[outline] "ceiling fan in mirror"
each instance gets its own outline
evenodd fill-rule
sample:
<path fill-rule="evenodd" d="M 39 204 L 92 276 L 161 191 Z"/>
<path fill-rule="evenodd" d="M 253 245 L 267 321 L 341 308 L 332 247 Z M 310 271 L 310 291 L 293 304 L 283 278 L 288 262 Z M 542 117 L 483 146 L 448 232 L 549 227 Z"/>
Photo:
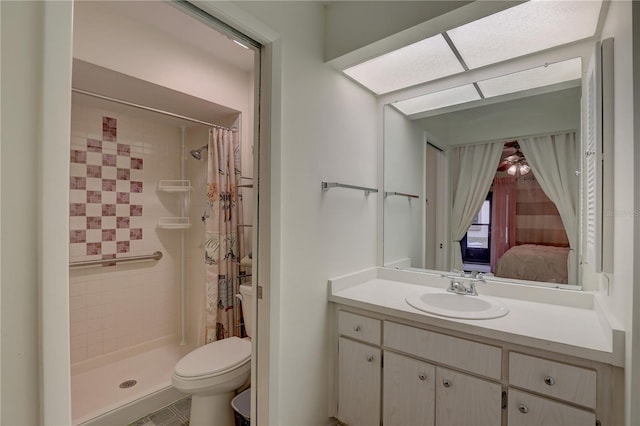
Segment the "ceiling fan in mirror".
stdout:
<path fill-rule="evenodd" d="M 504 144 L 502 155 L 497 171 L 506 173 L 511 176 L 522 176 L 528 174 L 531 170 L 531 169 L 517 141 L 512 141 Z"/>

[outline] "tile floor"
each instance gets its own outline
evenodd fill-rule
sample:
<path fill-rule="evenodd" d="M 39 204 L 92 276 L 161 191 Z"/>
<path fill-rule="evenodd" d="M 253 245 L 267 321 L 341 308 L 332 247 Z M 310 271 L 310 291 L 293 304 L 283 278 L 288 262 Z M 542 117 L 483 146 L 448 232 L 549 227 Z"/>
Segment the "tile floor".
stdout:
<path fill-rule="evenodd" d="M 187 397 L 144 417 L 130 424 L 129 426 L 189 426 L 189 415 L 191 403 L 191 397 Z"/>

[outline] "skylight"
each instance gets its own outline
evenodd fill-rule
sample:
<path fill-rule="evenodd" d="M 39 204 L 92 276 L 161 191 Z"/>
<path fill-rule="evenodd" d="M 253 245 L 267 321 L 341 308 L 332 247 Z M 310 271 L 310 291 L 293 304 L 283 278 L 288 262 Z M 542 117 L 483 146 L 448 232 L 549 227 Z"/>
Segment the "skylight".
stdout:
<path fill-rule="evenodd" d="M 566 1 L 533 0 L 447 31 L 449 36 L 460 53 L 467 66 L 471 69 L 536 52 L 593 36 L 596 29 L 602 1 Z"/>
<path fill-rule="evenodd" d="M 344 70 L 345 73 L 377 94 L 386 93 L 464 71 L 464 69 L 451 50 L 442 35 L 438 35 L 412 44 Z"/>
<path fill-rule="evenodd" d="M 383 94 L 421 84 L 468 70 L 516 58 L 591 37 L 595 34 L 603 0 L 531 0 L 496 13 L 372 59 L 344 70 L 346 74 L 377 94 Z M 418 101 L 417 97 L 405 105 L 415 105 Z M 515 90 L 521 90 L 519 85 L 511 82 Z M 451 43 L 451 48 L 443 35 L 447 35 Z M 460 59 L 454 53 L 454 48 L 458 52 Z M 487 88 L 493 84 L 486 82 Z"/>
<path fill-rule="evenodd" d="M 581 79 L 581 57 L 530 69 L 478 82 L 478 84 L 483 94 L 487 97 L 492 97 L 551 85 L 568 81 Z"/>
<path fill-rule="evenodd" d="M 437 109 L 468 102 L 481 99 L 476 89 L 472 84 L 456 87 L 425 95 L 420 96 L 397 102 L 393 104 L 399 110 L 406 115 Z"/>

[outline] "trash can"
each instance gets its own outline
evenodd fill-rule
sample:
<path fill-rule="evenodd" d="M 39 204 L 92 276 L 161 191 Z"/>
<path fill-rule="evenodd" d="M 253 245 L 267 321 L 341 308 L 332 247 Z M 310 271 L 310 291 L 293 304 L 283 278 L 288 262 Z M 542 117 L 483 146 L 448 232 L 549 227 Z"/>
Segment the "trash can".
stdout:
<path fill-rule="evenodd" d="M 237 395 L 232 399 L 231 404 L 234 411 L 234 420 L 235 426 L 250 426 L 251 389 L 249 388 Z"/>

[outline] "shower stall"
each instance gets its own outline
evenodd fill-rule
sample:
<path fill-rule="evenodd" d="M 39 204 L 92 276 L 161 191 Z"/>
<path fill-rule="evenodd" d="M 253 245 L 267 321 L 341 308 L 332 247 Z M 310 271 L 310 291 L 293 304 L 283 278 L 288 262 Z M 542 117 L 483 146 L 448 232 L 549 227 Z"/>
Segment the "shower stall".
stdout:
<path fill-rule="evenodd" d="M 237 128 L 241 137 L 242 177 L 253 177 L 254 51 L 247 51 L 209 27 L 170 5 L 157 2 L 79 2 L 74 9 L 74 56 L 70 158 L 69 207 L 71 392 L 73 424 L 126 424 L 184 396 L 171 387 L 171 375 L 177 360 L 203 342 L 205 313 L 204 217 L 207 213 L 207 142 L 209 129 L 216 126 Z M 196 90 L 181 77 L 178 82 L 162 81 L 146 62 L 164 63 L 163 71 L 175 68 L 175 57 L 185 62 L 186 47 L 173 40 L 176 51 L 168 51 L 166 37 L 176 37 L 147 22 L 150 15 L 190 24 L 184 34 L 196 29 L 208 32 L 214 45 L 234 44 L 238 56 L 251 59 L 243 69 L 188 46 L 199 61 L 209 60 L 205 74 L 201 87 Z M 243 225 L 243 258 L 251 251 L 254 194 L 250 179 L 238 192 L 244 203 Z M 156 45 L 137 64 L 131 55 L 139 55 L 133 43 L 125 43 L 108 22 L 119 21 L 118 32 L 135 34 L 141 45 Z M 251 263 L 238 266 L 244 283 L 251 280 Z M 123 55 L 110 55 L 108 62 L 98 55 L 109 50 Z"/>

